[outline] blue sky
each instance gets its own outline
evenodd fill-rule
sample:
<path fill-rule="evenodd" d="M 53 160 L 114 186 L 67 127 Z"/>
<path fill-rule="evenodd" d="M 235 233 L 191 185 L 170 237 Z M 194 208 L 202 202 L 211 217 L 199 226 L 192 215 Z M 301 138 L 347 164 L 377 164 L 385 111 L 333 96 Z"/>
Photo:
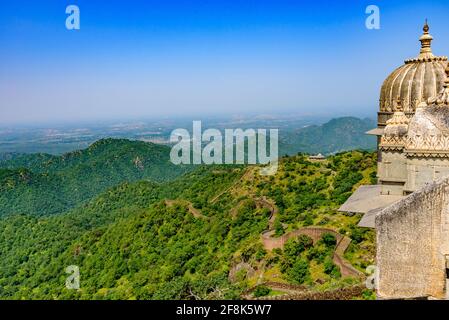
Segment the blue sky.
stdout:
<path fill-rule="evenodd" d="M 140 118 L 187 115 L 291 113 L 297 115 L 350 115 L 375 117 L 380 87 L 385 77 L 406 59 L 417 55 L 423 21 L 427 17 L 434 37 L 433 50 L 438 55 L 449 55 L 449 3 L 445 1 L 326 1 L 248 0 L 244 1 L 220 0 L 106 1 L 84 0 L 23 1 L 19 0 L 0 3 L 0 123 L 29 123 L 38 122 Z M 65 28 L 65 7 L 70 4 L 78 5 L 81 13 L 81 30 L 71 32 Z M 372 3 L 380 7 L 381 30 L 365 29 L 365 8 Z"/>

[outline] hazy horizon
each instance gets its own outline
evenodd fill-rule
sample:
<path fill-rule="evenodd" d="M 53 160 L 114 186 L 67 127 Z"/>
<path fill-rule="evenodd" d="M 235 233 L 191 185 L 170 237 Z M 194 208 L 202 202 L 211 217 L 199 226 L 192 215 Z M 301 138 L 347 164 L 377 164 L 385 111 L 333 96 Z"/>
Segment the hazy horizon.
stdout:
<path fill-rule="evenodd" d="M 67 123 L 90 121 L 123 121 L 150 117 L 163 118 L 243 114 L 286 114 L 337 117 L 341 116 L 376 117 L 380 87 L 384 79 L 406 59 L 417 56 L 424 18 L 428 18 L 433 38 L 433 50 L 436 55 L 449 54 L 448 2 L 435 0 L 431 6 L 419 1 L 328 1 L 322 0 L 312 3 L 285 0 L 277 1 L 135 1 L 106 3 L 98 1 L 79 0 L 72 2 L 35 2 L 18 1 L 0 4 L 0 70 L 0 125 Z M 80 7 L 81 30 L 65 29 L 65 8 L 70 3 Z M 365 27 L 366 7 L 372 3 L 380 7 L 381 30 L 369 30 Z"/>
<path fill-rule="evenodd" d="M 184 121 L 191 122 L 197 120 L 206 121 L 211 120 L 215 121 L 220 120 L 242 120 L 246 121 L 257 120 L 283 120 L 287 121 L 292 120 L 310 120 L 318 123 L 330 121 L 332 119 L 351 117 L 362 119 L 376 119 L 376 114 L 340 114 L 336 113 L 324 114 L 317 113 L 305 114 L 298 114 L 286 112 L 272 113 L 268 112 L 264 113 L 247 112 L 249 113 L 216 113 L 208 114 L 176 115 L 146 116 L 134 117 L 120 116 L 107 118 L 67 119 L 54 119 L 35 121 L 20 121 L 5 123 L 0 120 L 0 129 L 11 128 L 49 128 L 68 127 L 79 128 L 83 126 L 93 127 L 97 127 L 120 124 L 129 124 L 142 122 L 143 123 L 152 123 L 162 121 L 170 121 L 177 122 Z"/>

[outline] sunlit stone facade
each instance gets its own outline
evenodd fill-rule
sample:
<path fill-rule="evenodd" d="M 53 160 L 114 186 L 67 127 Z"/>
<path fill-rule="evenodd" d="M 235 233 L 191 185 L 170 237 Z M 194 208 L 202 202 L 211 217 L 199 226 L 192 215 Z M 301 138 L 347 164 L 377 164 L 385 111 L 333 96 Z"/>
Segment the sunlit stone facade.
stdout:
<path fill-rule="evenodd" d="M 379 136 L 378 151 L 378 177 L 382 195 L 408 195 L 429 183 L 449 174 L 449 109 L 446 105 L 449 71 L 446 57 L 437 57 L 433 55 L 430 46 L 432 38 L 428 32 L 429 28 L 426 23 L 424 33 L 420 40 L 422 44 L 421 52 L 418 58 L 410 60 L 386 79 L 382 88 L 379 118 L 379 127 L 384 126 L 383 133 Z M 393 95 L 397 95 L 394 101 Z"/>
<path fill-rule="evenodd" d="M 380 157 L 378 175 L 382 196 L 397 195 L 407 196 L 398 202 L 385 208 L 375 215 L 375 225 L 377 236 L 377 252 L 378 282 L 377 293 L 378 297 L 388 299 L 421 298 L 446 299 L 448 295 L 449 255 L 449 68 L 447 61 L 433 56 L 430 49 L 431 37 L 426 23 L 423 36 L 422 63 L 430 63 L 439 70 L 443 61 L 446 65 L 443 78 L 439 71 L 428 81 L 423 77 L 424 82 L 417 84 L 422 93 L 428 93 L 431 97 L 422 96 L 418 104 L 411 105 L 409 100 L 398 98 L 394 106 L 394 113 L 385 123 L 385 127 L 379 141 L 379 151 Z M 439 87 L 442 78 L 441 91 L 435 94 L 435 89 Z M 403 111 L 408 109 L 414 115 L 410 116 Z M 409 88 L 416 85 L 410 82 Z M 413 89 L 405 92 L 413 93 Z"/>

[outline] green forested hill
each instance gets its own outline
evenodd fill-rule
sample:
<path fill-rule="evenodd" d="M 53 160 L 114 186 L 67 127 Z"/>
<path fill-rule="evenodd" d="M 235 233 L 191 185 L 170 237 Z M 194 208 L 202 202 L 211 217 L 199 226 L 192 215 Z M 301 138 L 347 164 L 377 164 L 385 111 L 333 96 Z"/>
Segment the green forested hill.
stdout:
<path fill-rule="evenodd" d="M 202 166 L 172 181 L 157 184 L 146 181 L 122 184 L 63 214 L 43 217 L 20 214 L 0 218 L 0 298 L 65 299 L 149 299 L 236 298 L 260 279 L 288 283 L 301 284 L 316 288 L 340 287 L 354 282 L 342 278 L 330 259 L 334 244 L 332 237 L 326 237 L 314 246 L 307 238 L 301 238 L 300 242 L 291 242 L 282 250 L 266 251 L 261 242 L 261 233 L 272 226 L 273 212 L 265 205 L 272 202 L 278 209 L 275 226 L 279 235 L 301 227 L 313 225 L 331 228 L 354 239 L 346 257 L 361 270 L 373 260 L 373 234 L 355 227 L 359 216 L 348 217 L 336 211 L 340 203 L 348 197 L 357 185 L 371 182 L 375 168 L 374 154 L 363 152 L 350 152 L 334 156 L 323 162 L 310 162 L 304 154 L 282 159 L 278 173 L 273 177 L 260 176 L 256 167 L 232 166 Z M 70 265 L 80 266 L 81 290 L 65 289 L 65 268 Z M 22 179 L 15 171 L 5 171 L 4 175 Z M 237 265 L 245 265 L 244 269 L 234 272 Z"/>
<path fill-rule="evenodd" d="M 45 170 L 45 164 L 53 159 L 57 159 L 57 156 L 52 155 L 44 153 L 27 154 L 23 153 L 0 153 L 0 168 L 9 169 L 23 168 L 27 168 L 37 170 Z"/>
<path fill-rule="evenodd" d="M 60 156 L 53 156 L 44 154 L 26 155 L 12 155 L 0 162 L 0 216 L 14 213 L 38 215 L 61 213 L 122 182 L 132 182 L 144 179 L 148 179 L 155 182 L 170 181 L 192 168 L 173 165 L 169 160 L 170 147 L 137 141 L 106 139 L 94 143 L 87 149 L 73 152 Z"/>
<path fill-rule="evenodd" d="M 303 152 L 311 154 L 315 154 L 319 153 L 326 154 L 332 154 L 345 151 L 358 149 L 367 150 L 375 150 L 376 146 L 376 138 L 365 134 L 365 132 L 369 131 L 377 126 L 375 121 L 371 119 L 361 119 L 353 117 L 343 117 L 334 119 L 322 125 L 315 125 L 302 128 L 291 131 L 283 132 L 280 136 L 280 149 L 283 154 L 295 154 L 298 152 Z"/>
<path fill-rule="evenodd" d="M 40 153 L 34 154 L 6 154 L 0 162 L 0 168 L 9 169 L 26 168 L 37 173 L 51 173 L 63 171 L 70 169 L 79 172 L 88 168 L 93 172 L 111 173 L 125 175 L 135 175 L 135 169 L 143 171 L 152 169 L 153 179 L 160 181 L 164 181 L 177 176 L 177 173 L 170 175 L 171 170 L 167 170 L 166 166 L 170 164 L 169 157 L 170 148 L 167 146 L 139 141 L 133 141 L 125 139 L 103 139 L 94 143 L 86 149 L 75 151 L 58 156 Z M 165 171 L 157 173 L 157 168 Z M 168 174 L 168 179 L 163 178 Z M 169 169 L 176 168 L 174 165 Z"/>

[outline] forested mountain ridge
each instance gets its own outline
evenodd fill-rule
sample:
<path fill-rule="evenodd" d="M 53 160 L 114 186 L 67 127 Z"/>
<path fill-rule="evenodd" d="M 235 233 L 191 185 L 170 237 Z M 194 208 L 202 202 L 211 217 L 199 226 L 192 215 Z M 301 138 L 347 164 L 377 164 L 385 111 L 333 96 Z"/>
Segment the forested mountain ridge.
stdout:
<path fill-rule="evenodd" d="M 349 217 L 337 212 L 337 208 L 359 184 L 371 182 L 375 176 L 375 154 L 366 152 L 349 152 L 333 156 L 322 162 L 309 161 L 305 154 L 281 159 L 278 174 L 268 177 L 258 175 L 259 166 L 201 166 L 172 181 L 157 184 L 147 181 L 120 184 L 79 206 L 59 215 L 40 217 L 29 215 L 11 215 L 0 220 L 0 298 L 64 299 L 146 299 L 239 298 L 246 290 L 262 280 L 305 285 L 315 290 L 324 290 L 357 283 L 357 279 L 343 278 L 330 258 L 335 247 L 334 238 L 327 236 L 315 244 L 305 237 L 289 242 L 284 249 L 268 251 L 261 241 L 261 233 L 272 228 L 276 231 L 274 238 L 306 226 L 329 228 L 354 239 L 345 256 L 353 265 L 361 270 L 373 262 L 373 233 L 356 227 L 359 216 Z M 80 266 L 81 290 L 65 289 L 65 268 L 70 265 Z M 14 171 L 5 171 L 5 175 L 15 175 Z M 20 174 L 14 178 L 22 179 Z"/>
<path fill-rule="evenodd" d="M 88 200 L 109 188 L 124 182 L 131 182 L 146 179 L 156 182 L 169 181 L 192 169 L 192 166 L 178 166 L 171 163 L 169 157 L 170 147 L 138 141 L 132 141 L 121 139 L 105 139 L 92 144 L 89 148 L 58 156 L 42 154 L 20 155 L 13 155 L 0 161 L 0 216 L 16 213 L 39 215 L 62 213 Z"/>
<path fill-rule="evenodd" d="M 333 119 L 328 122 L 321 125 L 313 125 L 285 132 L 280 135 L 280 151 L 284 154 L 288 154 L 293 155 L 299 152 L 314 154 L 320 153 L 325 154 L 334 154 L 340 152 L 352 150 L 367 150 L 372 151 L 376 149 L 376 138 L 365 134 L 368 131 L 376 127 L 376 122 L 371 119 L 361 119 L 353 117 L 343 117 Z"/>
<path fill-rule="evenodd" d="M 88 167 L 99 170 L 103 169 L 100 165 L 109 169 L 119 170 L 131 163 L 138 169 L 143 170 L 152 165 L 157 165 L 164 166 L 170 164 L 169 154 L 170 148 L 166 146 L 147 142 L 123 139 L 113 139 L 109 138 L 100 140 L 90 145 L 88 148 L 71 152 L 58 156 L 40 153 L 36 154 L 9 154 L 5 154 L 0 162 L 0 168 L 10 169 L 25 168 L 37 173 L 47 173 L 63 171 L 69 169 L 75 169 L 79 170 Z M 154 176 L 154 180 L 166 181 L 163 175 Z M 172 169 L 179 166 L 172 165 Z M 168 171 L 163 174 L 170 174 Z"/>
<path fill-rule="evenodd" d="M 285 118 L 274 118 L 265 120 L 256 118 L 236 120 L 204 120 L 203 124 L 205 128 L 216 128 L 222 132 L 227 128 L 255 129 L 256 128 L 279 129 L 279 155 L 294 155 L 300 152 L 311 154 L 317 153 L 330 154 L 353 150 L 365 150 L 374 151 L 376 147 L 376 138 L 365 134 L 365 132 L 378 126 L 376 121 L 368 118 L 344 117 L 335 118 L 328 121 L 321 118 L 306 120 L 297 119 L 293 116 Z M 142 127 L 130 124 L 131 131 L 116 132 L 114 127 L 104 128 L 98 132 L 98 128 L 83 129 L 80 137 L 74 129 L 49 128 L 45 130 L 29 128 L 23 140 L 17 140 L 18 136 L 2 136 L 0 129 L 0 166 L 5 168 L 5 162 L 13 167 L 19 164 L 29 168 L 35 162 L 35 168 L 41 168 L 41 163 L 55 159 L 54 154 L 61 154 L 71 150 L 84 148 L 106 136 L 111 137 L 134 140 L 157 141 L 161 143 L 169 143 L 170 133 L 176 128 L 189 128 L 192 124 L 190 120 L 165 124 L 148 124 Z M 58 134 L 58 139 L 47 136 L 47 130 Z"/>

